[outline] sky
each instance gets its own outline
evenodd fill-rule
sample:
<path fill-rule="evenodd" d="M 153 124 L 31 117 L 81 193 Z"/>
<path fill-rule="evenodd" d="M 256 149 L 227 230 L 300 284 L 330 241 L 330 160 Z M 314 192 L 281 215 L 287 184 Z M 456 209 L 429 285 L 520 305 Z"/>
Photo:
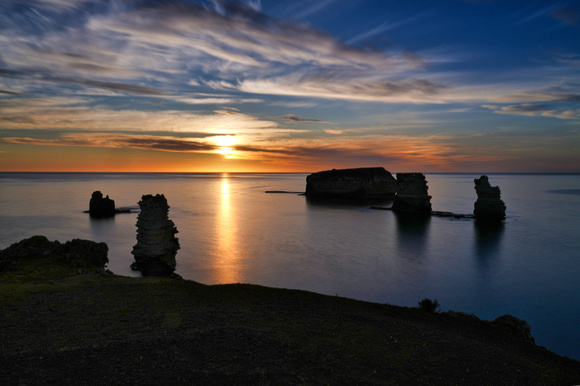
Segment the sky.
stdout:
<path fill-rule="evenodd" d="M 580 172 L 580 1 L 488 0 L 407 1 L 395 0 L 249 0 L 245 1 L 195 0 L 4 0 L 0 2 L 0 171 L 121 172 L 313 172 L 335 168 L 382 166 L 392 172 Z"/>

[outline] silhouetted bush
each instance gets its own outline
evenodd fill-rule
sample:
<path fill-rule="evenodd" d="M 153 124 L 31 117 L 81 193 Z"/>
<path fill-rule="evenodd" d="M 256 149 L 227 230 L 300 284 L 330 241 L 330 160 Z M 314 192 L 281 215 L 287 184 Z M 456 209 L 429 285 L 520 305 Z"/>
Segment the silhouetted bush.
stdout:
<path fill-rule="evenodd" d="M 441 307 L 437 299 L 433 299 L 433 300 L 426 298 L 425 298 L 418 303 L 418 308 L 423 311 L 429 313 L 436 313 L 440 311 Z"/>

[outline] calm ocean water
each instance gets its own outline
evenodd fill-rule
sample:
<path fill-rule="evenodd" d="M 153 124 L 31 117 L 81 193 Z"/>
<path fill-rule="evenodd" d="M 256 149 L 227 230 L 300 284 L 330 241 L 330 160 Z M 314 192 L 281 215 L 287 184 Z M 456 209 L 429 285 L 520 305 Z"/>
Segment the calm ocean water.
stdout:
<path fill-rule="evenodd" d="M 414 307 L 422 298 L 437 298 L 444 308 L 473 313 L 486 320 L 508 313 L 526 320 L 531 326 L 536 342 L 560 354 L 580 359 L 580 193 L 580 175 L 489 174 L 490 184 L 500 186 L 508 217 L 500 227 L 483 228 L 475 220 L 432 217 L 422 221 L 404 219 L 389 211 L 371 210 L 368 205 L 337 205 L 312 203 L 295 194 L 264 194 L 266 190 L 304 191 L 306 174 L 160 174 L 0 173 L 0 250 L 27 237 L 40 234 L 62 242 L 75 238 L 106 242 L 109 247 L 109 269 L 118 274 L 137 276 L 128 266 L 134 260 L 130 252 L 136 241 L 136 213 L 117 215 L 114 219 L 94 220 L 85 214 L 92 191 L 99 190 L 114 199 L 117 207 L 137 207 L 142 194 L 164 193 L 171 207 L 169 216 L 176 224 L 181 247 L 177 255 L 178 273 L 185 278 L 208 284 L 242 282 L 285 288 L 294 288 L 382 303 Z M 473 181 L 480 174 L 426 174 L 433 210 L 471 214 L 476 197 Z"/>

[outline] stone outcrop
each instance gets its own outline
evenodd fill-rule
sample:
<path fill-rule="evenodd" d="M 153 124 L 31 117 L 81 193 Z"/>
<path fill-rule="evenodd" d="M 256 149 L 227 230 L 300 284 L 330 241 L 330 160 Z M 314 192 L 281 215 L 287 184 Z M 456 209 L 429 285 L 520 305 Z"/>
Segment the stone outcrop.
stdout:
<path fill-rule="evenodd" d="M 13 244 L 7 248 L 0 251 L 0 272 L 18 270 L 25 266 L 36 266 L 42 270 L 46 270 L 46 262 L 49 261 L 65 266 L 77 269 L 84 272 L 89 271 L 103 272 L 105 266 L 108 262 L 108 247 L 106 243 L 99 243 L 87 240 L 74 239 L 63 244 L 58 241 L 50 241 L 44 236 L 34 236 Z"/>
<path fill-rule="evenodd" d="M 397 173 L 397 193 L 393 205 L 392 210 L 403 213 L 422 214 L 428 215 L 432 213 L 431 201 L 430 203 L 431 196 L 428 195 L 428 189 L 427 182 L 424 175 L 421 173 Z"/>
<path fill-rule="evenodd" d="M 395 178 L 388 171 L 381 167 L 368 167 L 370 168 L 336 169 L 310 174 L 306 179 L 306 190 L 305 195 L 310 198 L 322 199 L 331 198 L 366 199 L 371 199 L 391 197 L 396 193 L 397 185 Z"/>
<path fill-rule="evenodd" d="M 474 214 L 477 219 L 497 220 L 501 220 L 505 219 L 506 206 L 500 198 L 500 189 L 498 186 L 492 187 L 489 182 L 487 175 L 483 175 L 478 179 L 474 179 L 476 192 L 478 198 L 474 205 Z"/>
<path fill-rule="evenodd" d="M 137 243 L 131 252 L 134 256 L 135 261 L 131 266 L 132 269 L 141 271 L 144 276 L 169 276 L 175 271 L 176 265 L 176 261 L 175 257 L 178 249 L 180 248 L 178 240 L 174 235 L 178 232 L 173 222 L 168 217 L 168 212 L 169 208 L 166 198 L 162 195 L 144 195 L 139 203 L 141 211 L 138 216 L 137 225 Z"/>
<path fill-rule="evenodd" d="M 492 324 L 502 328 L 510 332 L 515 336 L 522 340 L 527 341 L 531 343 L 535 343 L 535 339 L 531 333 L 531 327 L 526 321 L 510 315 L 503 315 L 493 320 Z"/>
<path fill-rule="evenodd" d="M 114 216 L 116 212 L 115 208 L 115 204 L 114 200 L 110 199 L 108 195 L 105 198 L 101 192 L 102 191 L 96 191 L 92 193 L 92 195 L 89 204 L 89 213 L 91 217 L 101 218 Z"/>

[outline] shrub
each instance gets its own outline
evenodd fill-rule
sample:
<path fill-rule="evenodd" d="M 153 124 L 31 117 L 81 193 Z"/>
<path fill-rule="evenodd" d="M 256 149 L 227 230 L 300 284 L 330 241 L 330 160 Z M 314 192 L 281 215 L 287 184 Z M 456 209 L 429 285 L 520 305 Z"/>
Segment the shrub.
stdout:
<path fill-rule="evenodd" d="M 418 303 L 418 308 L 423 311 L 429 313 L 437 313 L 441 310 L 441 306 L 436 298 L 432 300 L 427 298 L 425 298 Z"/>

